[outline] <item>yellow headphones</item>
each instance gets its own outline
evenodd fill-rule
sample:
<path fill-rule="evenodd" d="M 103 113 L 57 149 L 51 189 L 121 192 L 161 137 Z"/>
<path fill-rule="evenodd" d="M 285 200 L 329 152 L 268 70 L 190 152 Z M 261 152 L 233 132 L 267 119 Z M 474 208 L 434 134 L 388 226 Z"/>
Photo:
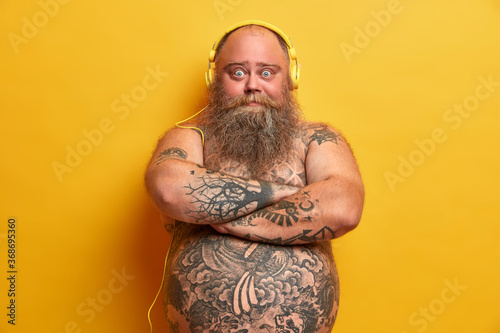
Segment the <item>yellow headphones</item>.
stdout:
<path fill-rule="evenodd" d="M 244 26 L 251 25 L 256 25 L 264 27 L 274 32 L 280 36 L 286 44 L 287 46 L 290 63 L 290 74 L 293 84 L 293 88 L 296 89 L 298 88 L 298 84 L 300 73 L 300 66 L 297 59 L 296 52 L 292 44 L 290 39 L 285 35 L 283 31 L 276 27 L 266 22 L 254 20 L 248 20 L 239 23 L 228 28 L 224 34 L 215 42 L 211 51 L 210 50 L 208 69 L 206 73 L 206 82 L 209 86 L 213 81 L 215 77 L 216 70 L 215 69 L 215 58 L 216 52 L 220 42 L 226 35 L 239 28 Z"/>

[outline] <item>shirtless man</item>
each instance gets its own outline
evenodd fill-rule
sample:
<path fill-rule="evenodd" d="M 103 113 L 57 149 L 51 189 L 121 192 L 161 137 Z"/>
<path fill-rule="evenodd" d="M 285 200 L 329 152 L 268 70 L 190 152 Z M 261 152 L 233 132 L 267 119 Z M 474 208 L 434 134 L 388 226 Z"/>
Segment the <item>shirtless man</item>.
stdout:
<path fill-rule="evenodd" d="M 336 319 L 339 299 L 338 277 L 330 242 L 358 225 L 363 207 L 364 189 L 355 159 L 345 138 L 336 130 L 326 124 L 303 121 L 293 90 L 296 78 L 291 78 L 293 56 L 290 45 L 282 32 L 265 23 L 253 22 L 232 30 L 221 39 L 216 48 L 214 78 L 209 87 L 209 106 L 185 128 L 171 128 L 159 142 L 146 172 L 146 186 L 161 214 L 167 230 L 174 233 L 165 274 L 164 306 L 171 332 L 330 332 Z"/>

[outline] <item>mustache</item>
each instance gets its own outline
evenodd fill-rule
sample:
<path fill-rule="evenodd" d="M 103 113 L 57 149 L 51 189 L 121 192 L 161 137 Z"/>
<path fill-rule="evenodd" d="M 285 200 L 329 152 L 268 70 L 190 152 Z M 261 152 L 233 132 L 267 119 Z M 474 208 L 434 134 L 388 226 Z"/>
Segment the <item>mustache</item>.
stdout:
<path fill-rule="evenodd" d="M 225 109 L 234 109 L 246 106 L 251 103 L 258 103 L 259 106 L 271 109 L 278 109 L 282 106 L 279 100 L 276 100 L 266 95 L 256 94 L 249 94 L 247 95 L 238 96 L 228 101 L 224 104 Z"/>

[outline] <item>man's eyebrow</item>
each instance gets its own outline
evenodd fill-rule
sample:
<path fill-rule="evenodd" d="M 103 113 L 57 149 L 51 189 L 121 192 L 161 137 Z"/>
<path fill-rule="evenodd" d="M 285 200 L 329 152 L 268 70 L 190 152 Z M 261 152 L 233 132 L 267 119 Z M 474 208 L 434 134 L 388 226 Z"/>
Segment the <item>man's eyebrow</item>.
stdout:
<path fill-rule="evenodd" d="M 271 63 L 258 62 L 260 63 L 257 63 L 258 66 L 263 67 L 271 67 L 280 68 L 282 67 L 277 64 Z"/>
<path fill-rule="evenodd" d="M 224 66 L 224 69 L 226 69 L 232 66 L 248 66 L 249 62 L 247 61 L 243 61 L 245 62 L 230 62 Z M 279 69 L 282 67 L 277 64 L 271 63 L 259 62 L 258 61 L 257 66 L 262 67 L 273 67 Z"/>

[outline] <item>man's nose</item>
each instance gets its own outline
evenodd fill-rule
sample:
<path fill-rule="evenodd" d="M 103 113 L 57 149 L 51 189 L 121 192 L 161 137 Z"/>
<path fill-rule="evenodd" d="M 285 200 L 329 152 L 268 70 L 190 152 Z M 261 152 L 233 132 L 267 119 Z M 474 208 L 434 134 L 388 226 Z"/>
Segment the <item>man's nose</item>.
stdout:
<path fill-rule="evenodd" d="M 257 75 L 255 74 L 250 74 L 248 77 L 245 88 L 245 92 L 248 93 L 256 93 L 261 92 L 261 84 L 259 79 Z"/>

